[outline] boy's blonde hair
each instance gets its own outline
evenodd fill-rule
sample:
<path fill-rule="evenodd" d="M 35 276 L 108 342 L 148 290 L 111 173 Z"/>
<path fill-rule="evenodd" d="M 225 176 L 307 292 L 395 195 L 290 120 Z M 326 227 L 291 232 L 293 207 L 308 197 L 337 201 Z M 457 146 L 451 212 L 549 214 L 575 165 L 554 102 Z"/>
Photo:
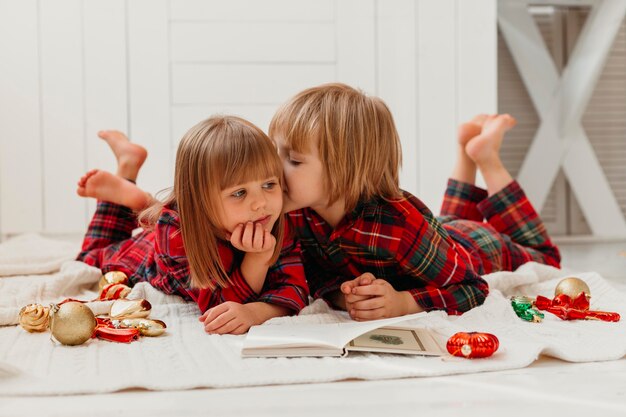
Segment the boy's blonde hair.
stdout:
<path fill-rule="evenodd" d="M 254 124 L 235 116 L 214 116 L 197 124 L 186 133 L 179 144 L 176 157 L 174 187 L 164 202 L 156 202 L 139 216 L 143 227 L 156 224 L 164 205 L 176 204 L 180 220 L 183 242 L 190 268 L 192 286 L 198 288 L 222 288 L 233 284 L 222 262 L 218 249 L 218 239 L 225 239 L 225 231 L 220 217 L 221 209 L 220 195 L 224 189 L 251 181 L 261 180 L 275 176 L 282 182 L 282 165 L 274 143 Z M 272 233 L 277 241 L 270 264 L 276 262 L 282 246 L 284 229 L 284 220 L 281 214 L 273 227 Z"/>
<path fill-rule="evenodd" d="M 401 162 L 401 147 L 399 137 L 391 113 L 386 105 L 380 98 L 367 96 L 362 92 L 344 84 L 334 83 L 310 88 L 299 93 L 280 108 L 274 116 L 270 124 L 269 133 L 272 138 L 281 137 L 289 149 L 303 153 L 310 152 L 312 146 L 317 146 L 324 171 L 324 179 L 329 196 L 328 205 L 345 198 L 346 211 L 352 211 L 360 201 L 366 201 L 376 197 L 387 199 L 399 198 L 401 194 L 398 182 L 398 173 Z"/>

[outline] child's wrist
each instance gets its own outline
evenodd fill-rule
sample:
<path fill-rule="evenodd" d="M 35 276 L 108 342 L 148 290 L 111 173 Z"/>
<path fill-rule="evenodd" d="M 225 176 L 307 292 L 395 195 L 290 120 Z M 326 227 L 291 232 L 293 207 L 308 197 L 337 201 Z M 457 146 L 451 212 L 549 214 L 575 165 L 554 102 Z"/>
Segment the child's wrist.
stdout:
<path fill-rule="evenodd" d="M 258 263 L 267 264 L 271 258 L 273 253 L 273 250 L 266 250 L 268 251 L 258 252 L 246 252 L 245 254 L 245 258 L 256 263 Z"/>
<path fill-rule="evenodd" d="M 416 301 L 412 294 L 408 291 L 401 291 L 400 294 L 403 298 L 404 302 L 401 304 L 405 307 L 402 315 L 418 313 L 424 311 L 421 307 Z"/>
<path fill-rule="evenodd" d="M 284 316 L 288 314 L 290 310 L 285 307 L 279 306 L 264 302 L 254 302 L 254 303 L 245 304 L 249 309 L 253 317 L 253 321 L 255 325 L 259 325 L 272 318 L 277 317 Z"/>

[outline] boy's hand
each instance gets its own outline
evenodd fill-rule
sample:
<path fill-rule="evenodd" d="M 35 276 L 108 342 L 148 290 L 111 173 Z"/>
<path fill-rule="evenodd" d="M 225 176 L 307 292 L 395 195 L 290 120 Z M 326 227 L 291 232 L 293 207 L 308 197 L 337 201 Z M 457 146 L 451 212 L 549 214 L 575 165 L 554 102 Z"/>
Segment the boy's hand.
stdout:
<path fill-rule="evenodd" d="M 353 319 L 359 321 L 363 321 L 401 316 L 407 314 L 422 311 L 415 301 L 410 293 L 406 291 L 397 292 L 390 283 L 382 279 L 376 279 L 369 285 L 363 285 L 353 288 L 352 292 L 355 297 L 361 297 L 361 299 L 354 302 L 348 312 Z"/>
<path fill-rule="evenodd" d="M 264 229 L 262 225 L 258 223 L 248 222 L 249 223 L 237 225 L 229 238 L 232 245 L 239 250 L 249 253 L 262 253 L 267 252 L 272 253 L 276 244 L 276 239 L 270 231 Z"/>
<path fill-rule="evenodd" d="M 210 334 L 242 334 L 247 332 L 251 326 L 257 324 L 257 318 L 252 309 L 245 304 L 229 301 L 223 303 L 208 310 L 198 318 L 204 325 L 205 331 Z"/>
<path fill-rule="evenodd" d="M 346 311 L 350 312 L 353 308 L 354 303 L 370 298 L 370 296 L 356 295 L 354 291 L 356 287 L 369 285 L 376 280 L 374 275 L 368 272 L 369 273 L 365 273 L 354 279 L 343 283 L 340 288 L 342 294 L 343 294 L 345 306 Z"/>

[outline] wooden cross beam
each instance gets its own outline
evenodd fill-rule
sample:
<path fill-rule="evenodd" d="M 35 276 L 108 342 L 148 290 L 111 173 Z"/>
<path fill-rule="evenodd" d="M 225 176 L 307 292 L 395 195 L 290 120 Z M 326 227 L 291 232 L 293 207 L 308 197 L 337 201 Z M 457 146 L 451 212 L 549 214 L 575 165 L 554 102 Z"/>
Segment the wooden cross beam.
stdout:
<path fill-rule="evenodd" d="M 505 0 L 500 2 L 498 13 L 499 25 L 541 121 L 540 125 L 521 168 L 518 178 L 533 203 L 541 209 L 561 166 L 567 178 L 593 233 L 602 236 L 626 236 L 626 221 L 582 126 L 581 120 L 603 68 L 626 11 L 626 0 L 598 0 L 593 3 L 591 12 L 561 78 L 536 25 L 527 9 L 531 2 L 515 0 Z M 581 2 L 572 1 L 576 6 Z M 561 6 L 567 2 L 560 1 Z"/>

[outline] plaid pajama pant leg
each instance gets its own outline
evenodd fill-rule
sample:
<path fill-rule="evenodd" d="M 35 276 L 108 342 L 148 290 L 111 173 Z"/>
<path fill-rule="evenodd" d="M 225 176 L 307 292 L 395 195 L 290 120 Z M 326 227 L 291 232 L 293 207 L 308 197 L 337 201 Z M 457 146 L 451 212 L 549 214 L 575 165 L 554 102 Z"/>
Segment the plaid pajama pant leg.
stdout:
<path fill-rule="evenodd" d="M 440 213 L 440 217 L 447 217 L 450 219 L 465 219 L 483 222 L 484 218 L 482 213 L 478 208 L 478 204 L 487 197 L 487 191 L 474 185 L 458 181 L 459 180 L 449 179 L 445 193 Z"/>
<path fill-rule="evenodd" d="M 510 250 L 511 261 L 510 265 L 513 270 L 526 262 L 533 261 L 558 267 L 560 266 L 560 254 L 558 249 L 551 241 L 548 235 L 544 224 L 540 217 L 517 182 L 513 181 L 502 190 L 478 203 L 477 207 L 487 221 L 497 231 L 503 235 L 504 242 Z"/>
<path fill-rule="evenodd" d="M 81 251 L 76 259 L 96 267 L 101 268 L 107 260 L 113 258 L 118 251 L 120 244 L 132 237 L 132 232 L 138 225 L 135 213 L 129 208 L 109 202 L 98 201 L 96 212 L 95 212 L 84 238 Z"/>

